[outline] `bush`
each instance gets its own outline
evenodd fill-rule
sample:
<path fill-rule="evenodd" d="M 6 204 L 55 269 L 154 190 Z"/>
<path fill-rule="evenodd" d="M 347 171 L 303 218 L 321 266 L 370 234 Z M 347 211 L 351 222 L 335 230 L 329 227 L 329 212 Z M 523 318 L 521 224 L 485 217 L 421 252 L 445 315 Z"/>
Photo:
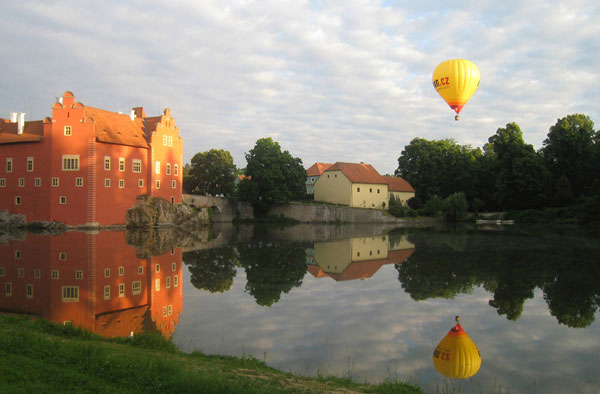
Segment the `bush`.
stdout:
<path fill-rule="evenodd" d="M 444 201 L 441 197 L 437 196 L 433 196 L 431 199 L 426 202 L 423 209 L 423 213 L 428 216 L 440 216 L 444 211 Z"/>
<path fill-rule="evenodd" d="M 423 203 L 422 202 L 417 196 L 410 198 L 407 202 L 408 207 L 412 209 L 417 210 L 423 207 Z"/>

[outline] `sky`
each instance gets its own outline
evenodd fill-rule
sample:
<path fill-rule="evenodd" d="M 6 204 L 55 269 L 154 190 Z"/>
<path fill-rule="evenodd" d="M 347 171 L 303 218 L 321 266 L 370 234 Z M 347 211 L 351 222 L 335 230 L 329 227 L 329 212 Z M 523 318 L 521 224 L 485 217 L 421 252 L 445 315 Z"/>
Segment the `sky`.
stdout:
<path fill-rule="evenodd" d="M 382 174 L 392 174 L 398 167 L 398 157 L 411 140 L 418 137 L 433 140 L 451 138 L 461 145 L 482 147 L 498 128 L 515 121 L 521 128 L 525 142 L 540 149 L 551 125 L 573 112 L 588 115 L 599 129 L 600 4 L 596 0 L 546 1 L 464 1 L 453 4 L 446 1 L 413 2 L 352 0 L 339 1 L 229 0 L 137 1 L 3 1 L 0 29 L 0 117 L 7 118 L 11 112 L 25 112 L 27 120 L 38 120 L 50 115 L 53 102 L 69 89 L 82 104 L 126 114 L 132 107 L 143 106 L 150 117 L 170 108 L 184 140 L 184 163 L 188 163 L 195 153 L 221 148 L 231 153 L 238 168 L 246 167 L 245 156 L 260 138 L 270 137 L 309 167 L 316 162 L 363 162 L 371 164 Z M 454 113 L 432 87 L 432 72 L 441 61 L 456 58 L 471 59 L 481 71 L 481 84 L 455 122 Z"/>

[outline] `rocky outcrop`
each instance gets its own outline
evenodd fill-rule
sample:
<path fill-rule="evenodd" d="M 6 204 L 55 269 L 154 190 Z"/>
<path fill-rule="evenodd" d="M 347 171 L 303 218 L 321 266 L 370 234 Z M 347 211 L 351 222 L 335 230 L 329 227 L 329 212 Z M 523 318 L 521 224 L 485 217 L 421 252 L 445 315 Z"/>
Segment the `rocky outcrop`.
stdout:
<path fill-rule="evenodd" d="M 164 199 L 157 197 L 152 197 L 146 195 L 138 197 L 136 206 L 128 210 L 126 216 L 126 225 L 127 229 L 140 228 L 165 227 L 175 226 L 190 231 L 205 226 L 210 225 L 210 217 L 207 209 L 195 209 L 183 204 L 172 204 Z"/>
<path fill-rule="evenodd" d="M 25 227 L 27 223 L 25 216 L 20 214 L 12 214 L 5 210 L 0 212 L 0 229 L 7 230 L 21 228 Z"/>
<path fill-rule="evenodd" d="M 201 229 L 191 232 L 184 231 L 179 227 L 170 227 L 166 228 L 152 227 L 140 229 L 127 230 L 126 235 L 126 242 L 136 249 L 136 255 L 141 258 L 149 258 L 147 257 L 162 255 L 177 247 L 188 247 L 188 245 L 196 243 L 206 243 L 210 237 L 210 233 L 208 225 Z"/>

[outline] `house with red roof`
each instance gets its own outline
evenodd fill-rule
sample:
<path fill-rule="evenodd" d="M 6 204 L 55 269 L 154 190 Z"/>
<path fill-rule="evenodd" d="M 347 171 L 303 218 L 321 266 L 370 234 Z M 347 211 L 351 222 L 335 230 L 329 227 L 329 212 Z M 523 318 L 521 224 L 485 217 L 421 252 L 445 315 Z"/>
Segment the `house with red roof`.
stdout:
<path fill-rule="evenodd" d="M 316 180 L 314 187 L 314 200 L 319 201 L 336 204 L 347 205 L 351 207 L 357 207 L 373 209 L 387 209 L 389 205 L 388 181 L 376 171 L 374 167 L 369 164 L 336 162 L 323 171 L 322 175 Z"/>
<path fill-rule="evenodd" d="M 390 199 L 394 198 L 395 200 L 400 202 L 404 206 L 408 205 L 407 201 L 415 196 L 415 190 L 404 178 L 400 177 L 384 176 L 384 178 L 388 183 L 388 188 L 390 196 Z"/>
<path fill-rule="evenodd" d="M 126 211 L 135 205 L 137 195 L 147 195 L 161 197 L 173 203 L 181 203 L 183 170 L 183 142 L 169 108 L 165 109 L 162 115 L 148 117 L 142 107 L 133 108 L 128 115 L 91 107 L 76 101 L 72 92 L 68 91 L 52 105 L 52 116 L 43 120 L 25 121 L 25 113 L 11 113 L 10 119 L 0 119 L 0 210 L 25 215 L 28 221 L 56 221 L 75 226 L 98 226 L 124 224 Z"/>
<path fill-rule="evenodd" d="M 316 181 L 322 174 L 325 170 L 332 165 L 329 163 L 323 163 L 317 162 L 307 169 L 307 175 L 306 186 L 307 194 L 314 194 L 314 185 Z"/>

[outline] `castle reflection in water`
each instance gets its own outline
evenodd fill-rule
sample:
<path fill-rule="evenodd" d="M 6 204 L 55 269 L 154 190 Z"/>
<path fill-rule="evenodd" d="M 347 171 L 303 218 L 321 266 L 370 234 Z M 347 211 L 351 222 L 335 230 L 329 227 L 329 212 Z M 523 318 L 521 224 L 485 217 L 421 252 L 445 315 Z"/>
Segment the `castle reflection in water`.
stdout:
<path fill-rule="evenodd" d="M 378 236 L 358 237 L 334 241 L 320 242 L 315 242 L 313 252 L 307 250 L 308 271 L 317 278 L 330 277 L 336 281 L 343 281 L 370 278 L 385 264 L 400 264 L 414 252 L 415 246 L 405 236 L 395 240 L 390 240 L 388 234 Z"/>
<path fill-rule="evenodd" d="M 98 233 L 88 233 L 71 231 L 57 236 L 28 234 L 24 240 L 0 244 L 0 311 L 35 315 L 60 324 L 71 324 L 106 337 L 126 336 L 157 328 L 165 337 L 171 337 L 182 311 L 183 298 L 181 278 L 182 274 L 182 255 L 181 248 L 172 249 L 159 256 L 146 257 L 136 254 L 136 249 L 126 244 L 126 234 L 122 232 L 103 231 Z"/>

